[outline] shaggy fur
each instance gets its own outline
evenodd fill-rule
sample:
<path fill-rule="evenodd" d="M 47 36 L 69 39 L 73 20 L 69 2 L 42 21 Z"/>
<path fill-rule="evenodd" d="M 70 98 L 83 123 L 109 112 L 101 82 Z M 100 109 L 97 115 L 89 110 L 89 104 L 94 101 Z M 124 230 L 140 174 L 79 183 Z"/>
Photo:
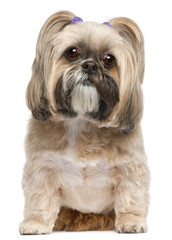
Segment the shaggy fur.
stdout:
<path fill-rule="evenodd" d="M 36 50 L 36 56 L 33 64 L 32 77 L 27 90 L 27 102 L 33 116 L 29 123 L 26 141 L 26 163 L 24 168 L 23 185 L 25 199 L 24 220 L 20 225 L 19 230 L 21 234 L 37 234 L 50 233 L 54 230 L 76 231 L 91 230 L 105 230 L 114 229 L 118 232 L 146 232 L 147 228 L 146 222 L 149 200 L 148 190 L 149 186 L 149 177 L 140 124 L 143 109 L 141 84 L 143 80 L 144 66 L 144 47 L 142 34 L 139 28 L 132 20 L 124 18 L 115 18 L 110 21 L 112 27 L 92 22 L 81 22 L 71 25 L 71 20 L 75 15 L 70 12 L 58 12 L 50 17 L 41 29 Z M 67 56 L 68 50 L 75 48 L 79 52 L 77 58 L 71 59 Z M 107 55 L 113 58 L 114 65 L 107 66 L 105 59 Z"/>

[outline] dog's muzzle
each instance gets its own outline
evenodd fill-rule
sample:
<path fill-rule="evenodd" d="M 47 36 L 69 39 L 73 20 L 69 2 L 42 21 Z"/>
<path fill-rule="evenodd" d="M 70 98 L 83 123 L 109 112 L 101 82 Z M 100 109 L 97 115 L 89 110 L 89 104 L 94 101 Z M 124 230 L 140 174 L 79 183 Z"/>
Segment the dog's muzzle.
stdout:
<path fill-rule="evenodd" d="M 104 74 L 100 78 L 100 72 L 99 72 L 95 63 L 91 61 L 87 61 L 82 64 L 82 71 L 76 73 L 72 73 L 68 75 L 71 76 L 67 79 L 63 79 L 63 75 L 59 80 L 56 87 L 55 94 L 57 108 L 57 112 L 67 117 L 75 117 L 79 115 L 83 115 L 88 118 L 91 118 L 98 121 L 105 120 L 110 114 L 115 105 L 119 102 L 119 92 L 118 87 L 115 80 L 109 75 Z M 65 90 L 63 88 L 63 81 L 67 82 Z"/>

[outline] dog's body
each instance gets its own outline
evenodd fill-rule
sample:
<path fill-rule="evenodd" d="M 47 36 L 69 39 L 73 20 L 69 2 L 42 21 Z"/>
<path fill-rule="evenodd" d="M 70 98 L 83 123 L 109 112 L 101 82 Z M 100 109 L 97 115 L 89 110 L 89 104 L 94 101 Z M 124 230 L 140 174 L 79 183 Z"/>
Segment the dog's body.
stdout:
<path fill-rule="evenodd" d="M 141 32 L 132 21 L 127 19 L 115 19 L 111 21 L 113 29 L 108 26 L 91 23 L 70 23 L 74 15 L 68 12 L 62 12 L 54 15 L 47 21 L 40 33 L 37 48 L 37 53 L 33 68 L 33 76 L 28 88 L 28 104 L 35 119 L 30 120 L 29 129 L 26 141 L 26 155 L 27 159 L 24 171 L 23 184 L 26 201 L 25 206 L 25 219 L 20 226 L 20 234 L 34 234 L 49 233 L 54 229 L 78 230 L 105 229 L 111 229 L 113 225 L 117 232 L 146 232 L 146 218 L 148 207 L 149 172 L 147 168 L 141 130 L 139 123 L 142 115 L 142 95 L 140 85 L 142 81 L 144 68 L 143 47 Z M 85 214 L 101 214 L 100 217 L 113 215 L 108 227 L 107 219 L 101 222 L 101 227 L 96 226 L 95 222 L 90 225 L 90 219 L 82 224 L 74 219 L 70 226 L 66 226 L 72 214 L 65 212 L 65 208 L 73 209 Z M 128 49 L 128 59 L 126 54 L 122 60 L 121 46 L 125 41 Z M 100 52 L 103 57 L 104 65 L 92 58 Z M 78 42 L 77 32 L 90 44 L 86 48 L 84 40 Z M 108 44 L 110 44 L 109 49 L 114 49 L 116 57 L 108 53 Z M 101 37 L 111 34 L 111 41 Z M 99 49 L 99 40 L 106 50 Z M 130 69 L 128 61 L 135 62 Z M 90 45 L 92 40 L 96 43 L 94 47 Z M 126 30 L 119 35 L 120 28 Z M 125 71 L 122 71 L 122 65 L 125 65 Z M 116 41 L 113 46 L 113 37 Z M 59 45 L 63 52 L 58 50 Z M 58 29 L 52 28 L 57 25 Z M 96 220 L 98 224 L 99 215 Z M 90 33 L 94 31 L 94 36 Z M 66 42 L 62 41 L 63 37 Z"/>

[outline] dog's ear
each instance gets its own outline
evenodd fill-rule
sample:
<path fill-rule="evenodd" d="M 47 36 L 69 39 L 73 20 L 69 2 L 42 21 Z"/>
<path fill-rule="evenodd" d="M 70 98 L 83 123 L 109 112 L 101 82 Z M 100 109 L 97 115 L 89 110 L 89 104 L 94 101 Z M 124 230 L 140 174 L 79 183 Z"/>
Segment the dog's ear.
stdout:
<path fill-rule="evenodd" d="M 47 88 L 47 83 L 51 76 L 51 72 L 53 64 L 53 46 L 52 42 L 53 40 L 53 36 L 59 32 L 67 25 L 71 23 L 71 21 L 75 15 L 73 13 L 65 11 L 60 12 L 56 13 L 49 18 L 48 19 L 43 26 L 40 32 L 37 43 L 36 52 L 36 56 L 33 64 L 32 71 L 32 76 L 27 89 L 26 96 L 27 100 L 27 104 L 29 108 L 32 112 L 33 117 L 38 120 L 42 121 L 46 121 L 51 115 L 48 97 Z"/>
<path fill-rule="evenodd" d="M 110 20 L 110 23 L 114 29 L 116 29 L 122 38 L 128 42 L 128 43 L 133 49 L 135 53 L 137 63 L 138 67 L 138 77 L 141 83 L 143 82 L 144 72 L 144 66 L 145 68 L 144 59 L 144 40 L 143 35 L 140 29 L 136 23 L 130 19 L 128 18 L 118 17 L 120 18 L 112 18 L 114 19 Z"/>
<path fill-rule="evenodd" d="M 114 29 L 119 35 L 121 39 L 119 42 L 119 60 L 120 78 L 121 78 L 120 85 L 120 99 L 118 117 L 118 121 L 120 124 L 120 128 L 122 132 L 126 134 L 130 132 L 134 127 L 136 125 L 140 122 L 142 116 L 143 106 L 143 102 L 141 84 L 143 82 L 144 70 L 144 42 L 142 33 L 136 23 L 131 20 L 127 18 L 115 18 L 110 21 L 110 23 Z"/>
<path fill-rule="evenodd" d="M 127 134 L 133 130 L 135 126 L 139 124 L 141 120 L 143 112 L 143 98 L 141 89 L 136 86 L 128 97 L 124 104 L 123 108 L 120 113 L 120 129 L 123 134 Z"/>
<path fill-rule="evenodd" d="M 43 66 L 40 70 L 40 64 L 36 62 L 36 58 L 35 60 L 32 68 L 32 77 L 27 88 L 26 96 L 27 104 L 29 108 L 32 112 L 33 117 L 38 120 L 42 121 L 46 121 L 51 115 L 50 111 L 49 110 L 49 105 L 48 100 L 46 94 L 45 80 L 44 75 L 44 71 Z"/>

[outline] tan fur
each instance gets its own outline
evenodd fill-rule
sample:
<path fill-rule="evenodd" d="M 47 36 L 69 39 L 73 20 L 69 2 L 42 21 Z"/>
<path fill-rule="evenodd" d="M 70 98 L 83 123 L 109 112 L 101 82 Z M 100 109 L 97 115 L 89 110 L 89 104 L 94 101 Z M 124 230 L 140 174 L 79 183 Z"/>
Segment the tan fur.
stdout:
<path fill-rule="evenodd" d="M 143 37 L 138 27 L 133 21 L 125 18 L 116 18 L 111 20 L 112 28 L 101 24 L 86 22 L 74 24 L 69 23 L 75 15 L 69 12 L 59 12 L 50 17 L 43 26 L 38 39 L 36 56 L 33 66 L 33 74 L 27 90 L 27 101 L 34 118 L 30 119 L 25 147 L 26 153 L 26 163 L 24 168 L 23 185 L 25 200 L 24 220 L 20 225 L 20 234 L 36 234 L 49 233 L 55 230 L 77 231 L 88 230 L 105 230 L 114 229 L 118 232 L 143 232 L 147 230 L 146 222 L 149 200 L 149 172 L 143 144 L 140 122 L 142 115 L 142 95 L 141 84 L 143 80 L 144 64 Z M 91 49 L 94 44 L 95 51 L 102 52 L 109 45 L 108 51 L 116 56 L 118 65 L 108 71 L 116 81 L 119 91 L 120 100 L 112 110 L 111 114 L 103 121 L 92 120 L 82 115 L 72 118 L 63 117 L 57 110 L 59 106 L 56 102 L 55 90 L 61 75 L 67 76 L 68 72 L 74 66 L 63 56 L 66 48 L 78 45 L 78 39 Z M 67 82 L 63 81 L 63 89 L 67 89 Z M 129 134 L 122 134 L 123 129 Z M 75 66 L 74 71 L 79 71 Z M 130 128 L 134 128 L 132 132 Z"/>
<path fill-rule="evenodd" d="M 59 214 L 53 230 L 56 231 L 81 231 L 96 230 L 101 231 L 110 230 L 114 229 L 115 216 L 114 212 L 111 213 L 107 215 L 99 214 L 92 214 L 94 213 L 89 214 L 85 214 L 78 212 L 78 211 L 66 208 L 62 208 Z"/>

